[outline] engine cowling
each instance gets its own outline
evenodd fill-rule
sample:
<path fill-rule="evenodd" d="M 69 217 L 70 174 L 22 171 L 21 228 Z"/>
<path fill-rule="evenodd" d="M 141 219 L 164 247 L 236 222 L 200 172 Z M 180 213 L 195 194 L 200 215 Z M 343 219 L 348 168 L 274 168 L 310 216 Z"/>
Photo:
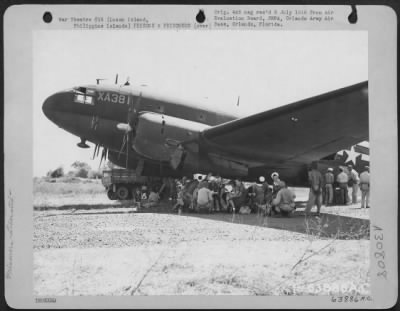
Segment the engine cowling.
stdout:
<path fill-rule="evenodd" d="M 176 150 L 180 143 L 190 140 L 198 138 L 199 133 L 203 130 L 209 127 L 208 125 L 183 119 L 151 112 L 145 112 L 140 114 L 136 130 L 135 140 L 133 146 L 137 153 L 138 153 L 145 157 L 160 161 L 169 161 L 172 155 Z"/>

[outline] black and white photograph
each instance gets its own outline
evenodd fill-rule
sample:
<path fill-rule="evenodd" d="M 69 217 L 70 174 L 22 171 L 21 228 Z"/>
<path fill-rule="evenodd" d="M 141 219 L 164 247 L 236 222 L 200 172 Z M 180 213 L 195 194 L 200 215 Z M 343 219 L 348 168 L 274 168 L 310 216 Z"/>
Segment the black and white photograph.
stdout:
<path fill-rule="evenodd" d="M 285 297 L 328 296 L 332 303 L 340 299 L 369 303 L 372 299 L 372 249 L 379 227 L 371 225 L 371 211 L 379 208 L 371 196 L 370 173 L 377 163 L 369 158 L 375 146 L 371 139 L 370 58 L 369 32 L 365 30 L 331 29 L 250 29 L 258 10 L 248 10 L 248 28 L 208 30 L 200 28 L 204 18 L 209 24 L 212 11 L 216 22 L 241 22 L 237 16 L 221 11 L 196 9 L 196 27 L 188 29 L 182 24 L 146 29 L 148 20 L 109 13 L 109 17 L 87 18 L 81 15 L 52 14 L 57 23 L 68 17 L 74 29 L 39 29 L 32 32 L 32 238 L 32 296 L 37 297 L 137 296 L 244 296 Z M 301 16 L 318 18 L 319 10 L 281 11 L 294 21 Z M 124 23 L 143 26 L 124 30 Z M 332 13 L 321 10 L 323 18 Z M 106 25 L 100 30 L 92 25 Z"/>

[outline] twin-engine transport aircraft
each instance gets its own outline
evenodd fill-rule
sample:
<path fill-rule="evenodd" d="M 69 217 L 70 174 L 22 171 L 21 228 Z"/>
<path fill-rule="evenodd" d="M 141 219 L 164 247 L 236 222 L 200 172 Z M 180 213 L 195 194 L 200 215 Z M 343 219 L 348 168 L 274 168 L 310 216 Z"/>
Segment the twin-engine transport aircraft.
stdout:
<path fill-rule="evenodd" d="M 78 147 L 88 148 L 86 140 L 96 144 L 95 154 L 103 147 L 102 159 L 106 157 L 116 165 L 132 169 L 144 176 L 165 176 L 174 177 L 189 176 L 195 173 L 209 173 L 218 174 L 226 178 L 239 178 L 250 181 L 255 180 L 261 175 L 269 176 L 273 171 L 278 171 L 282 179 L 292 186 L 307 186 L 307 165 L 314 161 L 331 159 L 336 153 L 362 141 L 368 140 L 368 81 L 360 83 L 243 118 L 230 114 L 203 109 L 199 106 L 177 100 L 136 91 L 131 86 L 103 85 L 89 85 L 74 88 L 53 94 L 43 103 L 43 111 L 47 118 L 65 130 L 81 138 Z"/>

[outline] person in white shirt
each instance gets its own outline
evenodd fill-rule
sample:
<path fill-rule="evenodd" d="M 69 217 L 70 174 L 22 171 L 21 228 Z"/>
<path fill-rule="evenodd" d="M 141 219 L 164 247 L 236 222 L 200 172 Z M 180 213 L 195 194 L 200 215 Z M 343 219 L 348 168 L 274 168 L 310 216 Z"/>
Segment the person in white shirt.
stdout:
<path fill-rule="evenodd" d="M 370 179 L 369 166 L 365 166 L 365 171 L 361 173 L 359 177 L 360 181 L 361 197 L 361 208 L 369 208 L 369 203 L 370 183 Z"/>
<path fill-rule="evenodd" d="M 352 189 L 352 204 L 356 204 L 357 203 L 357 199 L 359 186 L 359 175 L 357 171 L 351 166 L 353 165 L 348 165 L 349 175 L 349 185 Z"/>
<path fill-rule="evenodd" d="M 340 172 L 337 176 L 336 180 L 340 188 L 343 189 L 344 193 L 344 196 L 345 204 L 350 204 L 350 200 L 348 192 L 348 181 L 349 179 L 347 174 L 345 173 L 343 168 L 341 167 L 339 167 Z"/>
<path fill-rule="evenodd" d="M 213 197 L 212 198 L 213 193 L 211 190 L 206 187 L 206 185 L 204 185 L 198 190 L 197 195 L 197 205 L 196 207 L 198 212 L 201 209 L 206 209 L 210 211 L 212 207 L 212 203 Z"/>

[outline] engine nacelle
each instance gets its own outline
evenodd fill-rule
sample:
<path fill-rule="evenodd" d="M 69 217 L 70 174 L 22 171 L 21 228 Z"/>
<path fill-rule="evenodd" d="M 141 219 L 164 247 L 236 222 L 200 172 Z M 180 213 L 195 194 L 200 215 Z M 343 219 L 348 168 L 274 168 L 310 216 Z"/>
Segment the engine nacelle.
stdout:
<path fill-rule="evenodd" d="M 145 157 L 151 158 L 158 161 L 169 161 L 172 155 L 182 141 L 183 142 L 197 138 L 201 131 L 209 127 L 210 126 L 200 123 L 151 112 L 145 112 L 140 114 L 136 130 L 134 146 L 135 151 Z"/>

